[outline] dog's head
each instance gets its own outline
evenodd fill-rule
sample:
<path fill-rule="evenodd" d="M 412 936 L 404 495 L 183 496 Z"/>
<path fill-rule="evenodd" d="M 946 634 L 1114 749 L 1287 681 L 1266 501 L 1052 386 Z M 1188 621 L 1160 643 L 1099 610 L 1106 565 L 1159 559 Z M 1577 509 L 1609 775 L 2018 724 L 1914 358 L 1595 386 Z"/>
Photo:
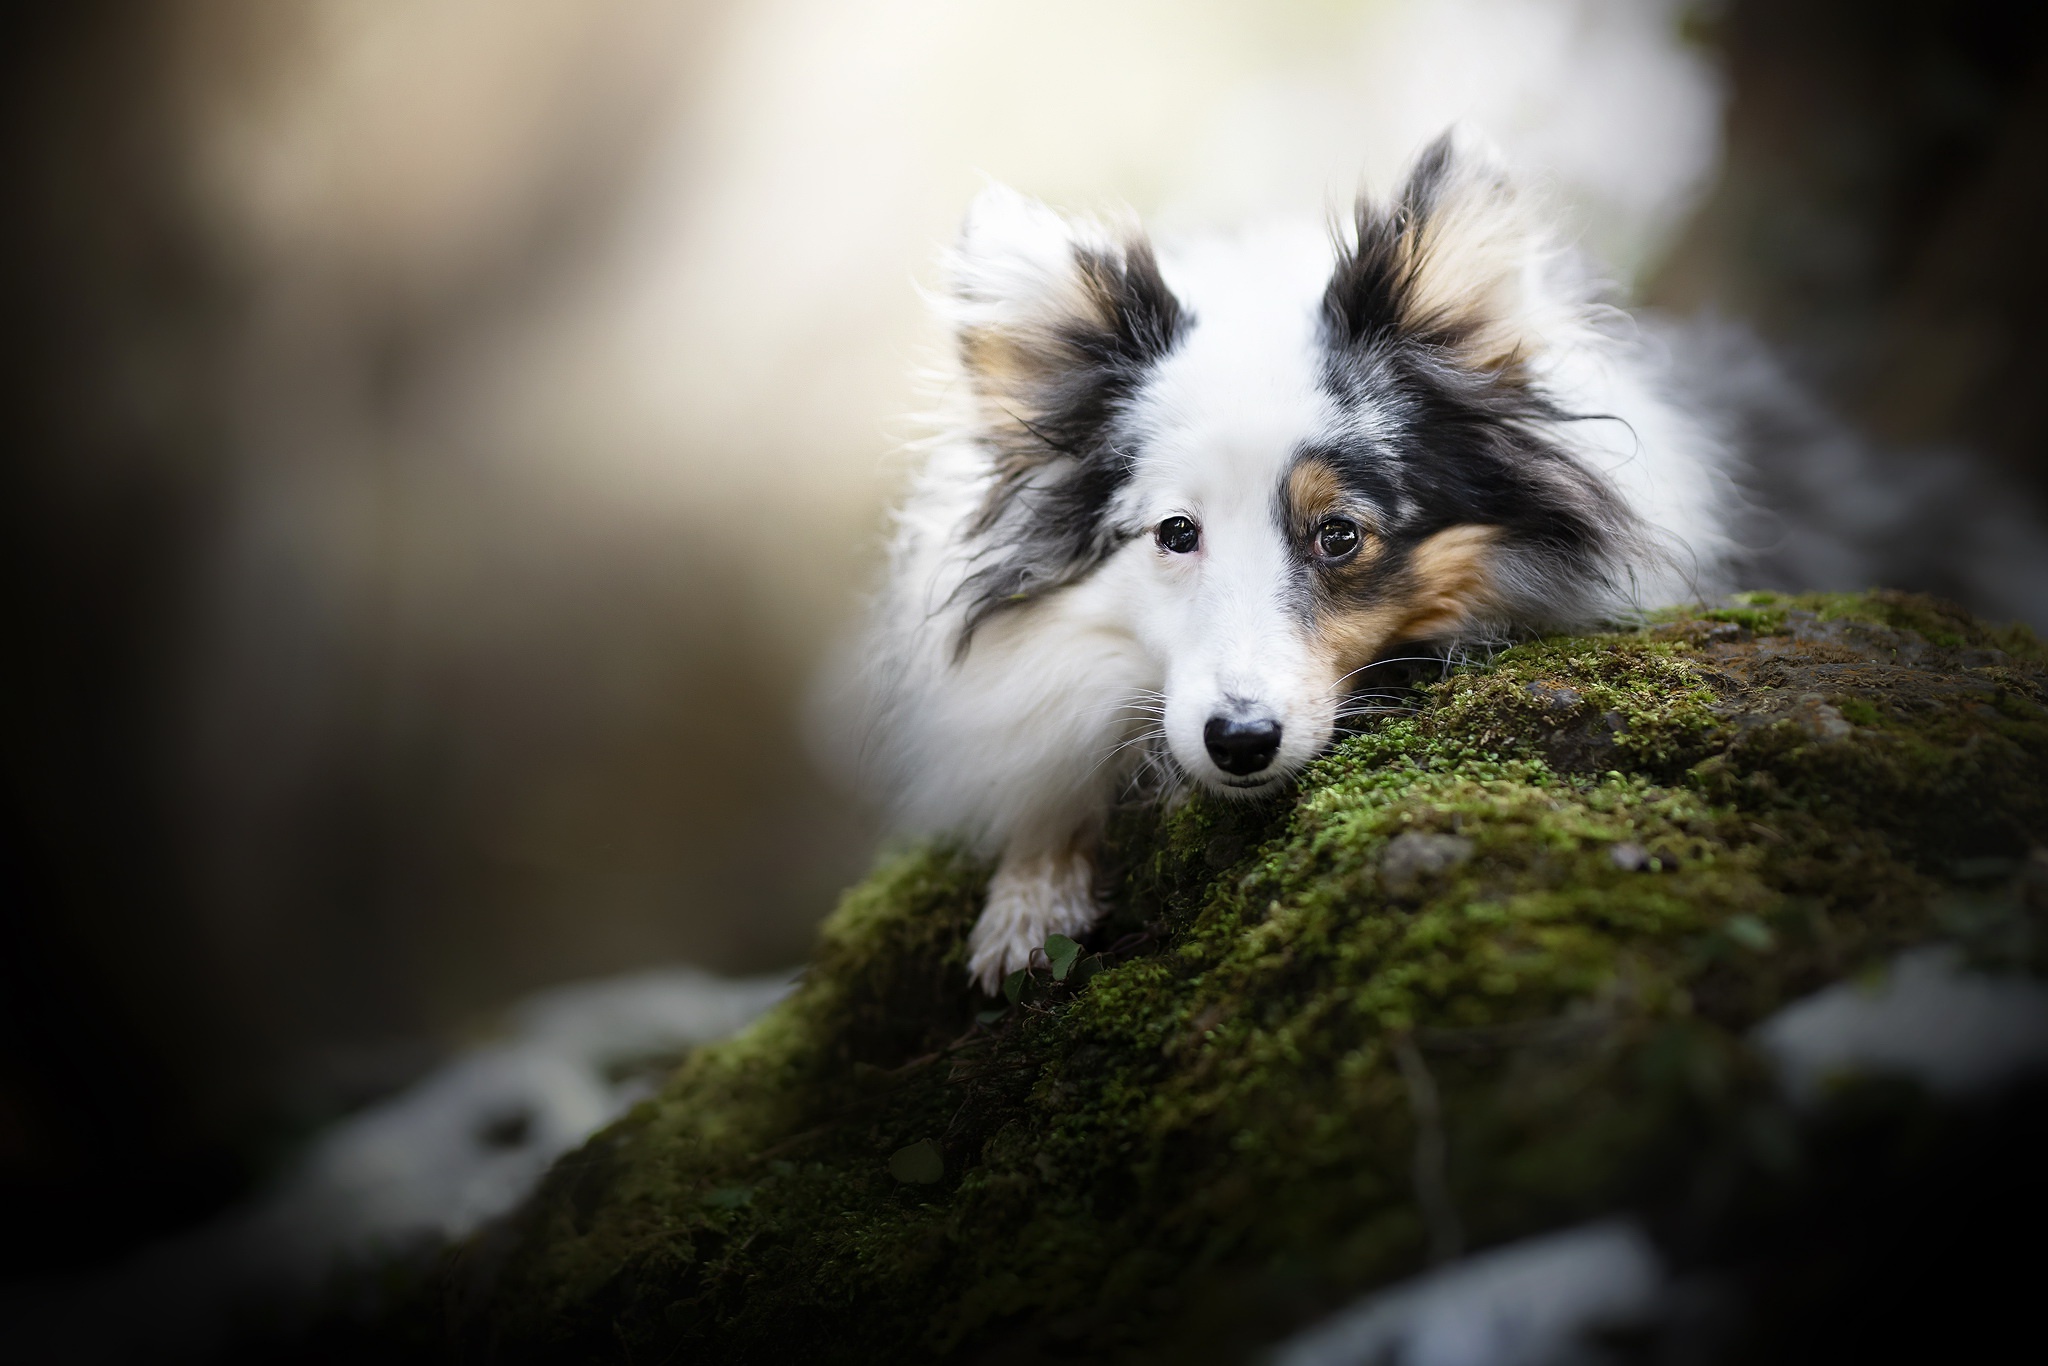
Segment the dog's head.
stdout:
<path fill-rule="evenodd" d="M 1163 735 L 1177 764 L 1203 785 L 1239 792 L 1265 787 L 1295 771 L 1328 744 L 1357 672 L 1405 642 L 1442 641 L 1486 625 L 1568 619 L 1592 597 L 1631 518 L 1606 482 L 1573 457 L 1556 435 L 1568 421 L 1543 381 L 1555 351 L 1583 327 L 1583 294 L 1556 287 L 1554 260 L 1493 164 L 1456 151 L 1447 137 L 1427 150 L 1391 203 L 1363 200 L 1336 240 L 1277 231 L 1194 248 L 1161 264 L 1139 232 L 1066 218 L 997 186 L 978 199 L 952 263 L 951 307 L 973 404 L 972 435 L 993 458 L 995 475 L 972 529 L 980 555 L 966 586 L 961 650 L 988 621 L 1093 579 L 1156 668 Z"/>

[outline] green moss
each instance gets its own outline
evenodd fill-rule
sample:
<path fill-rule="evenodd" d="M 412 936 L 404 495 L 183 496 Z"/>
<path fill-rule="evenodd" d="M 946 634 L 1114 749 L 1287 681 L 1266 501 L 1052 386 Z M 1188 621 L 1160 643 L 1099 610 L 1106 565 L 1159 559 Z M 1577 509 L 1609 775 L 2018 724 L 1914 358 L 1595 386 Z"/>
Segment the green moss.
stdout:
<path fill-rule="evenodd" d="M 1233 1359 L 1325 1307 L 1454 1249 L 1503 1239 L 1662 1192 L 1701 1150 L 1782 1140 L 1756 1118 L 1769 1093 L 1743 1033 L 1777 1006 L 1936 934 L 2032 950 L 2045 941 L 2024 899 L 1985 891 L 1984 872 L 2048 837 L 2048 711 L 2039 644 L 1918 598 L 1749 596 L 1728 610 L 1669 616 L 1633 634 L 1531 642 L 1420 690 L 1413 713 L 1377 719 L 1310 768 L 1289 800 L 1261 807 L 1204 800 L 1121 813 L 1104 848 L 1113 909 L 1067 982 L 1041 975 L 999 1019 L 965 988 L 963 947 L 987 870 L 944 848 L 895 854 L 841 904 L 801 991 L 738 1039 L 696 1053 L 663 1092 L 557 1166 L 474 1297 L 494 1351 L 517 1358 L 867 1361 L 970 1357 L 988 1350 L 1106 1360 Z M 1447 1153 L 1440 1182 L 1416 1162 L 1419 1139 Z"/>

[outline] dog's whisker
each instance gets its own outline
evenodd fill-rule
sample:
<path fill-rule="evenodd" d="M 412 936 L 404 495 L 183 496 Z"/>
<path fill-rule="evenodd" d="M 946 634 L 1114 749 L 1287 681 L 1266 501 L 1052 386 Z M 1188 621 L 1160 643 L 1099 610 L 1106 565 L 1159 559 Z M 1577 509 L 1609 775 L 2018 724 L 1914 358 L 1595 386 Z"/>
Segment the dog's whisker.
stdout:
<path fill-rule="evenodd" d="M 1383 665 L 1411 663 L 1428 663 L 1445 664 L 1448 672 L 1448 656 L 1438 655 L 1421 655 L 1419 656 L 1402 656 L 1377 659 L 1350 671 L 1340 677 L 1336 683 L 1340 686 L 1351 678 Z"/>
<path fill-rule="evenodd" d="M 1087 776 L 1091 777 L 1126 751 L 1137 745 L 1148 745 L 1154 742 L 1164 742 L 1166 738 L 1163 729 L 1152 728 L 1129 737 L 1113 746 L 1099 758 L 1087 771 Z"/>

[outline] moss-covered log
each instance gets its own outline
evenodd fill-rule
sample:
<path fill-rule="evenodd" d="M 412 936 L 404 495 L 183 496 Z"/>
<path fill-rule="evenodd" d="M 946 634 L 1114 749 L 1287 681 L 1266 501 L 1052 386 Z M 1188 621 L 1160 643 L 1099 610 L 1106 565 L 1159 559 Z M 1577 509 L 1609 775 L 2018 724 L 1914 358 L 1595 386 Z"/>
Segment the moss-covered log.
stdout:
<path fill-rule="evenodd" d="M 1262 808 L 1207 800 L 1121 813 L 1108 848 L 1109 917 L 1079 957 L 1036 975 L 998 1012 L 966 989 L 962 950 L 986 869 L 945 849 L 900 853 L 846 897 L 799 992 L 744 1035 L 694 1056 L 660 1095 L 560 1163 L 528 1210 L 458 1267 L 457 1330 L 468 1348 L 499 1359 L 758 1361 L 1238 1359 L 1331 1306 L 1446 1256 L 1617 1208 L 1681 1209 L 1705 1172 L 1791 1171 L 1800 1141 L 1745 1034 L 1782 1004 L 1936 938 L 2005 968 L 2040 971 L 2042 894 L 2027 883 L 2028 850 L 2048 843 L 2048 652 L 2023 630 L 1991 630 L 1931 601 L 1892 595 L 1792 599 L 1760 594 L 1628 634 L 1531 642 L 1423 687 L 1314 765 L 1290 798 Z"/>

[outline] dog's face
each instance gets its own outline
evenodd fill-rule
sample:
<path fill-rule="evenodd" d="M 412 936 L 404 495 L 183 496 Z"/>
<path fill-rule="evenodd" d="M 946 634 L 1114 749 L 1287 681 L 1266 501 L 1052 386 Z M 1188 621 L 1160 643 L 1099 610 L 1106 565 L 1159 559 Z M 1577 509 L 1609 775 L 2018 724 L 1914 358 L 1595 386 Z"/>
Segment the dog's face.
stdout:
<path fill-rule="evenodd" d="M 1361 205 L 1354 238 L 1340 243 L 1276 233 L 1192 251 L 1160 268 L 1143 239 L 1068 221 L 1002 190 L 983 196 L 954 265 L 956 318 L 977 408 L 976 431 L 999 471 L 973 533 L 986 539 L 961 645 L 983 621 L 1099 575 L 1115 587 L 1116 613 L 1155 667 L 1160 696 L 1136 701 L 1157 717 L 1176 764 L 1202 785 L 1242 794 L 1279 783 L 1326 747 L 1348 702 L 1351 676 L 1404 642 L 1440 641 L 1481 622 L 1517 615 L 1519 602 L 1593 566 L 1622 515 L 1602 483 L 1541 435 L 1555 414 L 1532 377 L 1542 301 L 1530 298 L 1531 252 L 1497 175 L 1461 170 L 1443 143 L 1426 155 L 1394 206 Z"/>
<path fill-rule="evenodd" d="M 1132 455 L 1131 476 L 1108 513 L 1124 544 L 1114 553 L 1117 582 L 1131 585 L 1128 620 L 1161 672 L 1161 729 L 1180 768 L 1203 784 L 1235 792 L 1256 791 L 1292 774 L 1326 746 L 1348 699 L 1351 677 L 1402 642 L 1440 639 L 1486 613 L 1491 581 L 1490 549 L 1499 533 L 1482 506 L 1457 507 L 1444 490 L 1424 503 L 1404 489 L 1397 433 L 1410 419 L 1386 384 L 1366 384 L 1347 394 L 1333 383 L 1318 302 L 1330 270 L 1303 280 L 1297 263 L 1316 260 L 1315 244 L 1270 239 L 1185 262 L 1183 272 L 1197 321 L 1130 395 L 1115 438 Z M 1241 252 L 1248 245 L 1264 269 L 1247 272 Z"/>

